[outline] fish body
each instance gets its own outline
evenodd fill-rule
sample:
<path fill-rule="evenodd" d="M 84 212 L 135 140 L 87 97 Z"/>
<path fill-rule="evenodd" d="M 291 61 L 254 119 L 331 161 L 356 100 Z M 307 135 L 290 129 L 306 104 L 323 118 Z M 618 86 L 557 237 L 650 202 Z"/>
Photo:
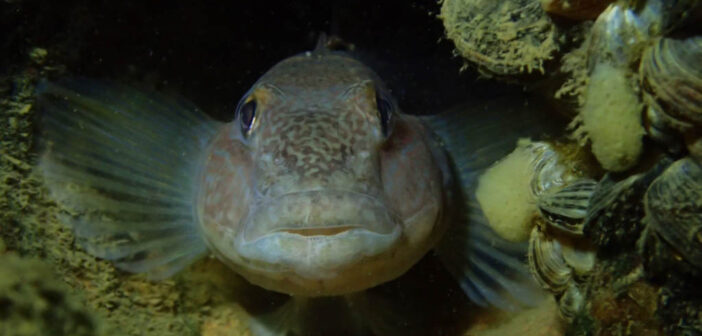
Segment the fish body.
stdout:
<path fill-rule="evenodd" d="M 267 289 L 306 298 L 354 294 L 401 276 L 432 248 L 471 300 L 480 305 L 514 309 L 536 303 L 542 296 L 525 268 L 526 246 L 505 242 L 490 230 L 473 194 L 478 173 L 512 150 L 517 138 L 540 132 L 543 122 L 521 107 L 451 112 L 424 118 L 403 114 L 376 73 L 346 54 L 319 49 L 285 59 L 263 75 L 241 99 L 233 122 L 216 122 L 185 100 L 111 83 L 80 79 L 41 83 L 37 93 L 42 116 L 41 155 L 37 166 L 54 198 L 66 211 L 60 219 L 73 229 L 80 245 L 95 256 L 113 261 L 117 267 L 132 272 L 141 272 L 156 280 L 172 276 L 206 253 L 212 253 L 252 283 Z"/>

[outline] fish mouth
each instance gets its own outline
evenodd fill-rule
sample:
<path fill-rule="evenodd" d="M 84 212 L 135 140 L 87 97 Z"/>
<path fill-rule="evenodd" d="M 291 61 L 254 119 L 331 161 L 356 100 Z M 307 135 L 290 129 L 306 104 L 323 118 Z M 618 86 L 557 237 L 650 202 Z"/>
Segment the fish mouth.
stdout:
<path fill-rule="evenodd" d="M 337 271 L 350 267 L 366 258 L 375 256 L 391 250 L 401 236 L 401 221 L 389 210 L 381 199 L 363 193 L 335 190 L 316 190 L 291 193 L 259 202 L 252 210 L 245 222 L 235 244 L 238 253 L 261 267 L 276 270 L 292 271 L 307 278 L 327 278 L 333 276 Z"/>
<path fill-rule="evenodd" d="M 310 236 L 331 236 L 351 230 L 356 227 L 350 226 L 344 226 L 342 227 L 327 227 L 315 228 L 293 229 L 282 229 L 277 232 L 285 232 L 309 237 Z"/>
<path fill-rule="evenodd" d="M 356 229 L 365 230 L 380 234 L 391 233 L 400 222 L 387 208 L 384 201 L 377 197 L 362 193 L 340 190 L 314 190 L 299 192 L 288 193 L 277 197 L 258 201 L 252 208 L 251 212 L 245 222 L 243 234 L 247 241 L 252 241 L 266 235 L 285 232 L 305 236 L 332 236 Z"/>

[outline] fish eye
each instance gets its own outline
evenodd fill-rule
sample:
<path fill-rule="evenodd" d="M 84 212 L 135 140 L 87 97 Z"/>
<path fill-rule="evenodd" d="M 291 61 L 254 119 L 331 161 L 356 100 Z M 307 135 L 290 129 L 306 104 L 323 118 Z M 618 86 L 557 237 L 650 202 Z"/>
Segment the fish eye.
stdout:
<path fill-rule="evenodd" d="M 252 129 L 256 120 L 256 109 L 257 105 L 255 100 L 252 97 L 240 103 L 236 112 L 240 122 L 241 131 L 244 136 L 248 136 Z"/>
<path fill-rule="evenodd" d="M 379 90 L 376 90 L 376 103 L 382 130 L 383 136 L 388 137 L 391 131 L 392 121 L 392 116 L 394 108 L 394 105 L 388 96 Z"/>

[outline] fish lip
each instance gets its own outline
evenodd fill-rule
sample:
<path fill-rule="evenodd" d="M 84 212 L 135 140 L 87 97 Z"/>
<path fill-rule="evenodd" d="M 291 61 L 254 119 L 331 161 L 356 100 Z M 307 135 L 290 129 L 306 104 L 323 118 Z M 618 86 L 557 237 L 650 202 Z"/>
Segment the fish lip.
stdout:
<path fill-rule="evenodd" d="M 343 233 L 350 230 L 357 229 L 363 229 L 356 226 L 350 226 L 334 227 L 313 227 L 301 229 L 297 229 L 283 228 L 273 232 L 284 232 L 288 233 L 295 234 L 307 237 L 316 236 L 332 236 Z"/>
<path fill-rule="evenodd" d="M 285 232 L 307 236 L 331 236 L 355 229 L 363 229 L 380 234 L 387 234 L 392 232 L 395 226 L 401 226 L 401 221 L 398 216 L 391 211 L 383 200 L 376 196 L 361 192 L 338 189 L 314 189 L 291 192 L 269 198 L 262 198 L 255 202 L 243 224 L 241 233 L 249 240 L 278 232 Z"/>
<path fill-rule="evenodd" d="M 400 227 L 396 227 L 391 234 L 380 234 L 361 228 L 355 228 L 330 236 L 306 236 L 280 231 L 268 234 L 253 241 L 244 241 L 242 237 L 237 237 L 235 245 L 236 250 L 242 257 L 256 262 L 248 266 L 260 271 L 273 273 L 284 272 L 292 272 L 304 278 L 320 280 L 334 278 L 340 271 L 355 266 L 365 258 L 373 257 L 393 250 L 401 240 L 402 235 Z"/>
<path fill-rule="evenodd" d="M 330 189 L 316 190 L 288 193 L 259 202 L 241 226 L 241 231 L 236 236 L 234 247 L 238 254 L 267 271 L 283 270 L 292 271 L 304 277 L 316 279 L 332 276 L 335 271 L 353 266 L 364 258 L 379 255 L 393 249 L 403 237 L 403 227 L 399 218 L 391 212 L 381 198 L 353 191 Z"/>

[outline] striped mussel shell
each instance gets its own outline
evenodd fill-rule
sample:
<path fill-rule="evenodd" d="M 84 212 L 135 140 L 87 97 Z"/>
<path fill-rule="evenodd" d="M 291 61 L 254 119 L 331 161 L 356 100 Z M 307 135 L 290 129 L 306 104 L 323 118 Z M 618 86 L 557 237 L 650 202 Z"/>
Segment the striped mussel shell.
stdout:
<path fill-rule="evenodd" d="M 528 257 L 529 267 L 535 280 L 545 289 L 557 294 L 561 293 L 567 289 L 573 276 L 573 271 L 564 258 L 561 244 L 558 240 L 546 235 L 537 227 L 532 230 L 529 242 Z"/>
<path fill-rule="evenodd" d="M 584 279 L 592 270 L 596 261 L 595 250 L 581 241 L 565 239 L 548 234 L 538 227 L 534 227 L 531 233 L 529 241 L 528 256 L 529 268 L 535 280 L 544 288 L 555 294 L 561 294 L 576 280 Z"/>
<path fill-rule="evenodd" d="M 532 195 L 538 199 L 544 194 L 552 190 L 561 188 L 566 182 L 572 179 L 571 175 L 561 156 L 551 144 L 547 142 L 539 142 L 531 142 L 528 146 L 533 156 L 533 170 L 535 172 L 530 184 Z"/>
<path fill-rule="evenodd" d="M 649 48 L 644 52 L 639 69 L 640 81 L 644 91 L 644 98 L 649 110 L 649 114 L 659 114 L 655 117 L 664 119 L 667 126 L 681 132 L 693 131 L 702 125 L 702 35 L 683 39 L 660 38 Z"/>
<path fill-rule="evenodd" d="M 552 227 L 565 232 L 576 235 L 582 235 L 584 224 L 591 198 L 597 186 L 597 182 L 590 179 L 578 179 L 557 190 L 546 192 L 539 197 L 537 203 L 541 217 Z"/>
<path fill-rule="evenodd" d="M 595 265 L 595 252 L 589 242 L 582 237 L 585 218 L 587 217 L 589 202 L 598 184 L 593 180 L 583 178 L 577 179 L 566 173 L 561 165 L 555 165 L 545 170 L 558 173 L 550 177 L 559 177 L 559 183 L 551 184 L 549 188 L 545 188 L 537 197 L 537 205 L 542 220 L 542 224 L 533 228 L 529 242 L 528 256 L 530 269 L 534 277 L 541 286 L 555 294 L 561 294 L 573 285 L 573 279 L 578 279 L 588 274 Z M 546 164 L 540 168 L 550 167 Z M 540 174 L 543 178 L 546 174 Z"/>

